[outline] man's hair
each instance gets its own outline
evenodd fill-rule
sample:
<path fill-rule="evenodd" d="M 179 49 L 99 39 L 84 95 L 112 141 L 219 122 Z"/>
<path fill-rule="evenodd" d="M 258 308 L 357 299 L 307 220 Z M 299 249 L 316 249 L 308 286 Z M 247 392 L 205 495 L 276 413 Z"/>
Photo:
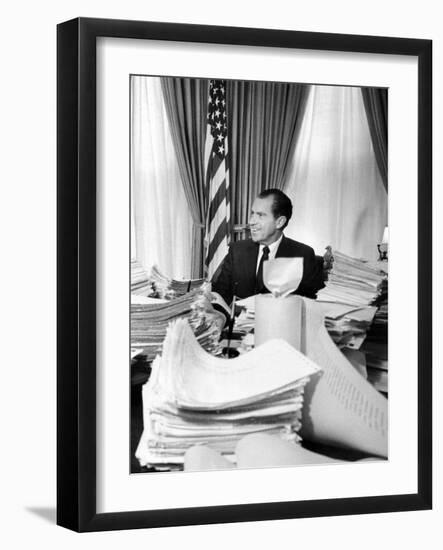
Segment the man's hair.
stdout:
<path fill-rule="evenodd" d="M 293 211 L 292 203 L 288 196 L 280 190 L 275 188 L 265 189 L 257 196 L 262 199 L 267 197 L 272 196 L 273 200 L 271 207 L 272 212 L 275 218 L 282 216 L 286 216 L 286 222 L 282 228 L 281 227 L 282 231 L 287 225 L 292 215 L 292 209 Z"/>

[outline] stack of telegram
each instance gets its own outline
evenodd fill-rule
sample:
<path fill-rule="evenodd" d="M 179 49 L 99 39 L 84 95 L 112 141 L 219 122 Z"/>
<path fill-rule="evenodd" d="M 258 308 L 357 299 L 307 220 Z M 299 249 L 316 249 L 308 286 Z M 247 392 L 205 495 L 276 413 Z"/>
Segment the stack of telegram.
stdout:
<path fill-rule="evenodd" d="M 297 442 L 301 439 L 297 433 L 301 426 L 301 414 L 304 388 L 310 376 L 321 372 L 318 366 L 283 340 L 271 340 L 251 351 L 234 359 L 224 359 L 211 356 L 200 347 L 186 320 L 178 320 L 169 327 L 162 354 L 156 358 L 152 365 L 151 377 L 143 389 L 144 430 L 136 452 L 140 464 L 158 469 L 182 469 L 186 450 L 195 445 L 207 445 L 221 453 L 230 460 L 235 460 L 235 448 L 238 440 L 250 433 L 264 433 L 277 435 L 285 440 Z"/>
<path fill-rule="evenodd" d="M 131 294 L 134 294 L 144 296 L 149 296 L 154 294 L 154 290 L 150 279 L 148 274 L 140 263 L 135 259 L 131 259 Z"/>
<path fill-rule="evenodd" d="M 319 291 L 317 295 L 317 299 L 322 301 L 335 302 L 360 306 L 371 305 L 381 294 L 383 290 L 383 284 L 387 276 L 383 271 L 372 264 L 351 257 L 337 251 L 333 251 L 333 255 L 334 261 L 324 288 Z"/>
<path fill-rule="evenodd" d="M 219 341 L 224 319 L 220 319 L 221 314 L 215 311 L 210 302 L 206 293 L 201 290 L 194 290 L 180 297 L 170 300 L 165 300 L 143 297 L 131 296 L 131 349 L 135 351 L 140 350 L 149 362 L 161 351 L 168 324 L 172 320 L 183 317 L 187 318 L 200 345 L 209 352 L 216 354 L 221 353 L 221 347 Z"/>
<path fill-rule="evenodd" d="M 201 278 L 197 279 L 178 280 L 171 278 L 164 274 L 157 266 L 152 266 L 150 277 L 157 296 L 161 298 L 170 299 L 177 298 L 195 289 L 201 287 L 206 280 Z"/>

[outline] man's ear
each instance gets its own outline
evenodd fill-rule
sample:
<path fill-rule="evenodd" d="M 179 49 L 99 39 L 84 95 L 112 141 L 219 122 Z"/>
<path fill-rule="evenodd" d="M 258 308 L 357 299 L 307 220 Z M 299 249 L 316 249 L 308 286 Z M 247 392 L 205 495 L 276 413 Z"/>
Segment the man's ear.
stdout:
<path fill-rule="evenodd" d="M 277 229 L 281 229 L 285 224 L 287 220 L 288 219 L 284 216 L 279 216 L 276 221 L 276 223 Z"/>

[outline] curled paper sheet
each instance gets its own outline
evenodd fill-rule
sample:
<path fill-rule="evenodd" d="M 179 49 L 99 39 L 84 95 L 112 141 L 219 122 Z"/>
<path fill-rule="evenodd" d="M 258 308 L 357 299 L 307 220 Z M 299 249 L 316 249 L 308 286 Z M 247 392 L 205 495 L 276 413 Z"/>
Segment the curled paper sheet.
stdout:
<path fill-rule="evenodd" d="M 293 441 L 287 441 L 277 436 L 263 433 L 245 435 L 238 442 L 235 449 L 235 457 L 231 461 L 227 459 L 220 453 L 208 446 L 202 445 L 195 445 L 185 452 L 184 471 L 224 470 L 238 468 L 258 468 L 279 467 L 336 463 L 340 461 L 304 448 L 299 444 Z"/>
<path fill-rule="evenodd" d="M 263 281 L 265 285 L 275 297 L 287 296 L 298 289 L 303 276 L 303 258 L 288 258 L 283 257 L 270 260 L 263 263 Z"/>
<path fill-rule="evenodd" d="M 267 434 L 250 434 L 240 439 L 236 447 L 236 462 L 238 468 L 261 468 L 281 466 L 293 466 L 332 463 L 338 463 L 339 461 L 304 448 L 298 443 L 289 441 L 285 441 L 280 438 Z"/>
<path fill-rule="evenodd" d="M 302 352 L 313 361 L 323 368 L 324 374 L 319 378 L 312 377 L 306 386 L 301 435 L 304 439 L 328 445 L 351 449 L 382 457 L 388 457 L 388 400 L 362 377 L 336 346 L 326 330 L 322 308 L 314 300 L 304 299 L 304 308 L 302 319 Z"/>
<path fill-rule="evenodd" d="M 197 471 L 220 470 L 232 469 L 236 467 L 234 463 L 230 461 L 219 452 L 205 445 L 196 445 L 191 447 L 185 452 L 184 459 L 184 471 Z"/>
<path fill-rule="evenodd" d="M 270 294 L 263 294 L 255 296 L 255 345 L 257 346 L 269 340 L 277 338 L 281 338 L 289 343 L 297 350 L 301 350 L 302 316 L 303 299 L 299 296 L 276 297 Z"/>
<path fill-rule="evenodd" d="M 276 298 L 268 294 L 255 297 L 255 338 L 263 342 L 278 335 L 290 343 L 323 369 L 323 376 L 312 376 L 306 386 L 301 428 L 300 433 L 304 440 L 340 448 L 349 449 L 381 457 L 388 457 L 388 401 L 360 373 L 365 365 L 354 367 L 355 361 L 351 362 L 340 350 L 329 335 L 325 325 L 325 305 L 316 301 L 296 296 Z M 366 316 L 365 308 L 355 308 L 355 306 L 339 306 L 333 310 L 338 314 L 356 312 Z M 293 312 L 290 300 L 298 301 L 300 308 L 298 313 L 295 302 Z"/>

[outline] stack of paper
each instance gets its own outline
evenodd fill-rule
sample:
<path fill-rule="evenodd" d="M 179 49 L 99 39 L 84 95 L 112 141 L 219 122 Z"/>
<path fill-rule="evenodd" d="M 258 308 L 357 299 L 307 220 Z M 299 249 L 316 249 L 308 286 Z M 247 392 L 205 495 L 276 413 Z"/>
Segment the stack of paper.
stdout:
<path fill-rule="evenodd" d="M 149 278 L 147 273 L 143 267 L 136 259 L 131 259 L 131 294 L 146 296 L 154 295 L 154 290 L 151 282 Z"/>
<path fill-rule="evenodd" d="M 363 343 L 372 324 L 377 308 L 373 306 L 356 307 L 343 304 L 329 303 L 324 303 L 325 319 L 325 326 L 331 338 L 339 348 L 359 349 Z"/>
<path fill-rule="evenodd" d="M 244 335 L 254 330 L 255 326 L 255 310 L 254 306 L 250 307 L 246 305 L 235 320 L 235 331 Z"/>
<path fill-rule="evenodd" d="M 147 356 L 148 361 L 153 359 L 161 350 L 167 327 L 170 321 L 182 317 L 187 318 L 198 341 L 203 348 L 215 354 L 221 353 L 219 340 L 224 321 L 223 315 L 215 311 L 205 293 L 200 290 L 194 290 L 181 297 L 171 300 L 160 300 L 143 297 L 143 301 L 138 297 L 131 296 L 131 348 L 135 350 L 142 350 L 142 354 Z"/>
<path fill-rule="evenodd" d="M 385 273 L 372 264 L 348 256 L 337 251 L 333 251 L 333 255 L 334 261 L 324 288 L 319 291 L 317 295 L 318 300 L 331 302 L 335 302 L 359 306 L 370 305 L 379 297 L 382 292 L 383 284 L 387 277 Z"/>
<path fill-rule="evenodd" d="M 205 279 L 197 279 L 177 280 L 169 277 L 162 272 L 160 270 L 157 266 L 153 266 L 151 272 L 150 277 L 154 288 L 158 297 L 162 298 L 171 299 L 177 298 L 195 289 L 200 287 L 205 283 Z"/>
<path fill-rule="evenodd" d="M 296 441 L 300 439 L 296 431 L 300 430 L 304 387 L 311 375 L 321 372 L 314 363 L 283 340 L 271 340 L 251 352 L 234 359 L 223 359 L 214 357 L 202 349 L 185 320 L 178 320 L 169 327 L 162 354 L 153 362 L 151 377 L 143 389 L 144 431 L 137 450 L 136 455 L 141 464 L 160 469 L 182 469 L 186 450 L 196 444 L 207 445 L 233 461 L 235 446 L 240 438 L 250 433 L 263 433 L 274 434 L 286 440 Z"/>
<path fill-rule="evenodd" d="M 315 301 L 317 309 L 324 315 L 325 326 L 331 338 L 339 348 L 359 349 L 366 338 L 367 332 L 371 326 L 377 309 L 375 306 L 369 306 L 357 307 L 339 303 L 325 302 Z M 255 326 L 255 296 L 237 301 L 237 305 L 244 308 L 236 319 L 235 324 L 235 331 L 244 335 L 253 331 Z M 245 343 L 246 348 L 254 344 L 253 337 L 249 335 Z"/>

